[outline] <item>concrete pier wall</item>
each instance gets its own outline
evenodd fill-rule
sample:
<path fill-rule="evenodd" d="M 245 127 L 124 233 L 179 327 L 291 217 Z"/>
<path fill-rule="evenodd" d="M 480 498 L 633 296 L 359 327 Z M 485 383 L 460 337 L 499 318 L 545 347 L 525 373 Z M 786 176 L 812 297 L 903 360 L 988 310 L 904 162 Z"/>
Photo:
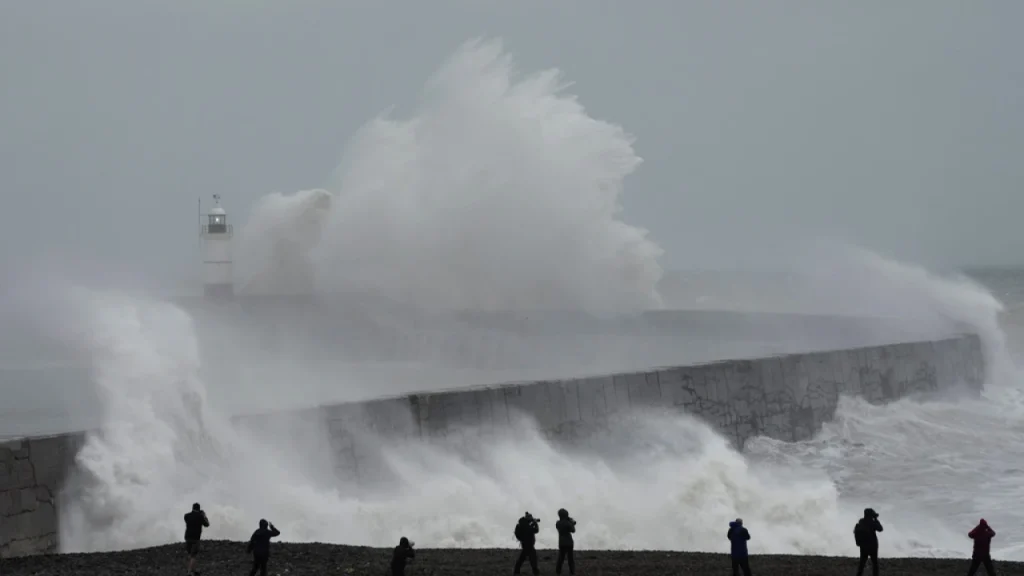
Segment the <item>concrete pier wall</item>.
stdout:
<path fill-rule="evenodd" d="M 58 544 L 58 512 L 61 489 L 74 465 L 74 459 L 83 441 L 83 434 L 67 434 L 56 436 L 0 441 L 0 558 L 56 551 Z"/>
<path fill-rule="evenodd" d="M 530 416 L 551 441 L 571 444 L 582 442 L 606 429 L 611 421 L 635 408 L 658 407 L 693 414 L 705 420 L 741 447 L 746 440 L 760 434 L 787 441 L 805 440 L 833 416 L 840 394 L 858 395 L 878 403 L 963 385 L 979 391 L 984 384 L 985 368 L 981 340 L 974 334 L 940 340 L 653 369 L 632 373 L 444 391 L 311 409 L 307 420 L 325 422 L 340 477 L 370 481 L 378 474 L 374 436 L 443 439 L 462 433 L 468 426 L 478 430 L 508 430 L 516 425 L 518 415 Z M 81 433 L 0 442 L 0 556 L 57 552 L 61 490 L 74 467 L 74 459 L 84 440 Z M 274 414 L 246 416 L 235 420 L 241 425 L 258 429 L 273 425 Z"/>
<path fill-rule="evenodd" d="M 901 344 L 654 369 L 640 372 L 453 390 L 317 408 L 304 420 L 326 422 L 338 471 L 342 477 L 380 481 L 375 437 L 445 439 L 470 431 L 477 434 L 514 427 L 519 416 L 529 416 L 549 440 L 562 444 L 581 444 L 607 430 L 613 420 L 639 408 L 652 407 L 690 413 L 703 419 L 741 448 L 750 437 L 762 435 L 785 441 L 807 440 L 834 414 L 840 395 L 857 395 L 879 404 L 917 393 L 927 393 L 958 386 L 981 390 L 986 372 L 980 338 L 971 335 L 935 341 Z M 252 416 L 241 419 L 255 429 L 273 425 L 273 416 Z"/>

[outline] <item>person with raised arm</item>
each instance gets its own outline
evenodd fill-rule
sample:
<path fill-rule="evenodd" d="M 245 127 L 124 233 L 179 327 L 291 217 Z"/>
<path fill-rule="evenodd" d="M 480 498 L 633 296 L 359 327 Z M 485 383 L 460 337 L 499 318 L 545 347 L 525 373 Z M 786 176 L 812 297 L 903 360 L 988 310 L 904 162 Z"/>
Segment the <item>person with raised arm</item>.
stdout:
<path fill-rule="evenodd" d="M 521 552 L 516 561 L 513 574 L 518 575 L 524 562 L 528 559 L 534 576 L 539 575 L 539 571 L 537 554 L 535 546 L 536 542 L 536 536 L 539 532 L 539 519 L 535 518 L 527 511 L 519 520 L 514 530 L 514 534 L 521 546 Z"/>
<path fill-rule="evenodd" d="M 570 517 L 568 511 L 564 508 L 558 510 L 557 514 L 559 519 L 556 523 L 555 527 L 558 533 L 559 537 L 558 545 L 559 549 L 557 558 L 555 571 L 556 575 L 561 575 L 563 564 L 567 559 L 570 576 L 575 574 L 574 543 L 573 533 L 575 533 L 576 521 Z"/>
<path fill-rule="evenodd" d="M 193 503 L 191 512 L 184 514 L 184 520 L 186 527 L 184 536 L 186 552 L 188 556 L 187 567 L 187 574 L 198 576 L 199 572 L 195 570 L 197 556 L 199 552 L 199 543 L 202 533 L 203 528 L 210 526 L 206 513 L 201 508 L 200 503 Z"/>
<path fill-rule="evenodd" d="M 879 571 L 878 556 L 878 542 L 877 533 L 884 530 L 878 519 L 880 515 L 871 508 L 866 508 L 862 519 L 856 525 L 854 531 L 855 541 L 860 550 L 860 557 L 857 576 L 862 576 L 868 558 L 872 559 L 872 572 L 874 576 L 878 576 Z"/>
<path fill-rule="evenodd" d="M 751 576 L 751 571 L 749 565 L 748 547 L 747 544 L 751 537 L 749 532 L 743 525 L 742 519 L 738 518 L 734 521 L 730 522 L 727 537 L 731 543 L 731 555 L 733 576 L 738 576 L 741 569 L 744 576 Z"/>
<path fill-rule="evenodd" d="M 270 552 L 270 539 L 280 535 L 280 533 L 273 524 L 262 518 L 259 522 L 259 528 L 252 534 L 246 550 L 253 555 L 253 565 L 249 576 L 255 576 L 258 570 L 262 576 L 267 576 L 267 568 Z"/>
<path fill-rule="evenodd" d="M 968 576 L 974 576 L 981 565 L 984 565 L 986 572 L 989 576 L 995 576 L 995 571 L 990 552 L 990 544 L 996 533 L 987 523 L 985 519 L 981 519 L 978 525 L 968 533 L 968 537 L 974 541 L 973 546 L 972 559 L 969 570 Z"/>

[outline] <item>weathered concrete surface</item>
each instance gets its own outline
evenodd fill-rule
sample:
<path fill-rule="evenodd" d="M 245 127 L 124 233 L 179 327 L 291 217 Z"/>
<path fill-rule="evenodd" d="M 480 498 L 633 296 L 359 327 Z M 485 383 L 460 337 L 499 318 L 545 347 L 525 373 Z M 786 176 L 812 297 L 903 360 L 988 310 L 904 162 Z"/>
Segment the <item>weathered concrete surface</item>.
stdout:
<path fill-rule="evenodd" d="M 81 444 L 81 435 L 63 435 L 0 442 L 0 556 L 9 557 L 56 550 L 58 531 L 57 509 L 60 490 Z"/>
<path fill-rule="evenodd" d="M 512 429 L 523 414 L 535 420 L 543 433 L 555 442 L 579 443 L 605 430 L 615 418 L 636 408 L 659 407 L 691 413 L 704 419 L 741 446 L 748 438 L 761 434 L 788 441 L 807 439 L 834 413 L 840 394 L 859 395 L 878 403 L 921 392 L 926 393 L 961 385 L 980 390 L 984 381 L 984 363 L 981 342 L 976 335 L 943 340 L 665 368 L 632 373 L 457 390 L 322 407 L 302 413 L 304 420 L 326 423 L 331 449 L 341 477 L 357 480 L 381 480 L 379 437 L 442 439 L 450 444 L 467 434 L 484 435 Z M 56 552 L 58 533 L 58 509 L 65 479 L 69 477 L 83 437 L 82 433 L 0 442 L 0 556 Z M 241 417 L 237 422 L 260 429 L 275 415 Z"/>
<path fill-rule="evenodd" d="M 319 418 L 327 422 L 338 467 L 343 477 L 379 480 L 376 437 L 443 439 L 450 443 L 466 432 L 478 435 L 512 427 L 523 414 L 533 419 L 548 438 L 559 443 L 577 443 L 608 429 L 610 422 L 636 408 L 658 407 L 699 415 L 741 448 L 748 438 L 761 435 L 792 442 L 809 438 L 834 414 L 840 395 L 857 395 L 877 403 L 958 386 L 981 390 L 984 380 L 984 361 L 980 338 L 971 335 L 932 342 L 910 343 L 746 360 L 724 361 L 692 366 L 661 368 L 641 372 L 448 391 L 319 408 Z M 257 424 L 261 417 L 255 416 L 243 419 Z"/>

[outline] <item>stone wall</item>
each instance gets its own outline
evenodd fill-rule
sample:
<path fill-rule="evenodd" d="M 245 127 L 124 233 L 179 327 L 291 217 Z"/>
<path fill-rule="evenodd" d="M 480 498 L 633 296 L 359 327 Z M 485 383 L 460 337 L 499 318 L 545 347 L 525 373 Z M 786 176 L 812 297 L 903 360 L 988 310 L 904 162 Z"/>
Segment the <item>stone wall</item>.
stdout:
<path fill-rule="evenodd" d="M 763 435 L 786 441 L 809 439 L 834 413 L 841 394 L 860 396 L 877 403 L 958 386 L 980 391 L 984 381 L 984 360 L 980 338 L 972 335 L 941 340 L 746 360 L 721 361 L 701 365 L 652 369 L 643 372 L 457 390 L 319 408 L 316 416 L 328 426 L 337 466 L 343 477 L 380 480 L 374 440 L 376 436 L 439 439 L 460 435 L 467 427 L 478 433 L 512 427 L 518 415 L 529 415 L 552 442 L 580 444 L 606 430 L 612 421 L 637 408 L 656 407 L 690 413 L 703 418 L 741 448 L 749 437 Z"/>
<path fill-rule="evenodd" d="M 79 433 L 37 438 L 0 441 L 0 558 L 55 551 L 57 547 L 58 527 L 57 507 L 61 488 L 73 464 L 75 455 L 81 444 L 82 437 Z"/>
<path fill-rule="evenodd" d="M 761 434 L 788 441 L 806 439 L 833 416 L 840 394 L 860 395 L 876 403 L 918 393 L 926 393 L 961 385 L 980 391 L 984 381 L 984 362 L 980 338 L 972 335 L 938 341 L 902 344 L 655 369 L 634 373 L 464 389 L 317 408 L 283 420 L 315 422 L 326 426 L 330 436 L 325 450 L 333 451 L 339 475 L 359 480 L 378 478 L 375 443 L 377 437 L 448 439 L 472 427 L 475 433 L 511 429 L 520 414 L 533 418 L 546 436 L 556 442 L 581 443 L 606 429 L 611 421 L 635 408 L 658 407 L 691 413 L 706 420 L 741 447 L 748 438 Z M 83 437 L 82 433 L 0 442 L 0 556 L 53 552 L 57 551 L 59 501 Z M 254 433 L 274 427 L 275 414 L 236 418 L 237 423 L 253 427 Z"/>

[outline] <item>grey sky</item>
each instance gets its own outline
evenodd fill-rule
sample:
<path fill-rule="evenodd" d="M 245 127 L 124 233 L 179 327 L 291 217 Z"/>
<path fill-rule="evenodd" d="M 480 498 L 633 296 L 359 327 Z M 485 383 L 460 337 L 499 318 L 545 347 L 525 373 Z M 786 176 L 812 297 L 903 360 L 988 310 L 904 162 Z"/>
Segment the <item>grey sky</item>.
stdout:
<path fill-rule="evenodd" d="M 822 237 L 845 239 L 928 265 L 1024 264 L 1021 235 L 1024 129 L 1022 76 L 1024 3 L 921 0 L 863 2 L 505 1 L 444 0 L 391 2 L 198 0 L 15 1 L 0 3 L 0 190 L 6 202 L 0 216 L 0 258 L 9 261 L 51 251 L 169 287 L 197 274 L 196 198 L 220 191 L 236 223 L 243 222 L 252 203 L 264 193 L 322 186 L 335 166 L 346 141 L 361 124 L 388 107 L 409 110 L 427 77 L 465 40 L 481 35 L 501 37 L 524 71 L 560 67 L 591 114 L 622 125 L 637 137 L 636 149 L 645 162 L 627 182 L 625 220 L 647 228 L 664 249 L 665 268 L 750 265 L 778 258 L 789 246 Z"/>

